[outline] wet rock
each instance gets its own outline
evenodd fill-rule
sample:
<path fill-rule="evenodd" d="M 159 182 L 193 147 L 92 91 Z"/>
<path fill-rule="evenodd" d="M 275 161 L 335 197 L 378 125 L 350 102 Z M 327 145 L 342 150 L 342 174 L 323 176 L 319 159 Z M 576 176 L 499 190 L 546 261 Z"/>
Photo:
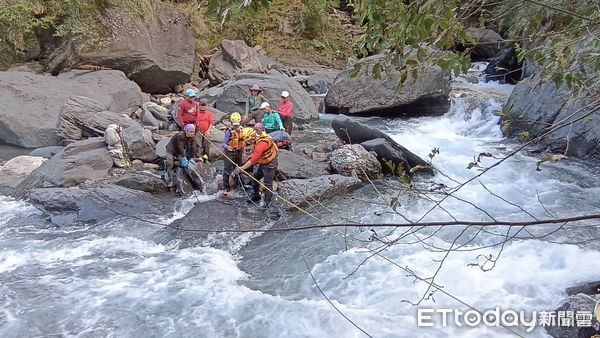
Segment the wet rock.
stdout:
<path fill-rule="evenodd" d="M 41 188 L 30 191 L 28 195 L 28 201 L 51 216 L 52 222 L 58 225 L 69 225 L 76 221 L 88 223 L 94 223 L 117 217 L 144 217 L 143 214 L 149 214 L 148 219 L 155 220 L 157 215 L 162 215 L 168 212 L 169 204 L 164 200 L 158 198 L 149 193 L 143 191 L 130 189 L 116 185 L 109 184 L 100 186 L 84 186 L 76 188 Z"/>
<path fill-rule="evenodd" d="M 79 140 L 90 137 L 103 136 L 106 129 L 110 124 L 115 124 L 123 128 L 137 125 L 137 123 L 126 116 L 109 111 L 100 103 L 92 99 L 81 96 L 75 96 L 67 100 L 59 115 L 57 128 L 57 132 L 60 140 L 64 142 L 69 142 Z"/>
<path fill-rule="evenodd" d="M 152 132 L 138 125 L 129 127 L 123 130 L 123 141 L 129 156 L 132 159 L 138 159 L 144 162 L 154 162 L 158 157 L 155 152 L 155 143 L 152 137 Z"/>
<path fill-rule="evenodd" d="M 287 150 L 279 149 L 277 175 L 282 180 L 296 178 L 300 178 L 300 179 L 320 176 L 329 174 L 327 165 L 323 163 L 314 161 L 308 158 Z"/>
<path fill-rule="evenodd" d="M 316 71 L 308 77 L 307 82 L 307 87 L 309 91 L 313 91 L 317 94 L 326 94 L 331 86 L 333 85 L 335 79 L 339 73 L 338 71 Z"/>
<path fill-rule="evenodd" d="M 131 189 L 143 191 L 156 194 L 161 193 L 166 193 L 170 190 L 164 180 L 157 176 L 152 174 L 141 172 L 129 172 L 116 179 L 114 182 L 114 184 Z"/>
<path fill-rule="evenodd" d="M 4 190 L 7 188 L 14 188 L 30 175 L 33 171 L 42 165 L 46 160 L 46 158 L 27 155 L 23 155 L 12 158 L 2 165 L 0 167 L 0 191 Z"/>
<path fill-rule="evenodd" d="M 143 102 L 144 96 L 138 86 L 126 78 L 122 72 L 116 71 L 72 71 L 58 76 L 39 75 L 23 72 L 0 72 L 0 92 L 13 94 L 0 96 L 0 140 L 6 143 L 30 148 L 59 145 L 59 138 L 57 132 L 57 127 L 60 113 L 68 99 L 75 96 L 83 96 L 94 100 L 108 111 L 119 112 L 131 107 L 138 106 Z"/>
<path fill-rule="evenodd" d="M 292 179 L 281 182 L 277 188 L 277 193 L 284 198 L 293 203 L 302 207 L 310 205 L 315 202 L 343 195 L 345 193 L 361 186 L 361 180 L 356 176 L 345 176 L 334 174 L 315 177 L 304 179 Z"/>
<path fill-rule="evenodd" d="M 30 152 L 29 155 L 30 156 L 43 157 L 48 159 L 52 157 L 57 153 L 65 147 L 59 146 L 49 146 L 47 147 L 37 148 Z"/>
<path fill-rule="evenodd" d="M 380 54 L 357 61 L 361 66 L 361 70 L 358 76 L 353 77 L 354 66 L 349 66 L 338 76 L 326 95 L 325 103 L 327 113 L 383 116 L 412 117 L 430 115 L 443 115 L 450 109 L 450 102 L 448 96 L 450 92 L 450 74 L 437 66 L 429 66 L 424 74 L 420 74 L 416 80 L 410 77 L 403 85 L 399 87 L 400 79 L 400 72 L 394 70 L 381 74 L 381 78 L 375 79 L 372 73 L 373 66 L 379 62 L 384 62 L 388 56 Z"/>
<path fill-rule="evenodd" d="M 333 152 L 330 156 L 332 169 L 337 173 L 346 176 L 352 176 L 354 171 L 362 181 L 379 178 L 382 171 L 381 165 L 374 155 L 367 151 L 360 144 L 354 144 L 350 145 L 345 145 Z"/>
<path fill-rule="evenodd" d="M 504 39 L 498 33 L 491 29 L 475 27 L 470 27 L 465 30 L 476 39 L 476 45 L 468 45 L 464 47 L 471 48 L 471 58 L 476 61 L 495 57 L 505 46 Z"/>
<path fill-rule="evenodd" d="M 426 168 L 418 172 L 433 174 L 433 171 L 427 162 L 422 159 L 399 144 L 386 134 L 383 132 L 365 125 L 345 115 L 337 115 L 332 121 L 331 125 L 335 133 L 342 142 L 353 144 L 360 144 L 367 141 L 379 138 L 382 138 L 389 142 L 395 150 L 400 151 L 406 159 L 411 168 L 419 165 Z"/>
<path fill-rule="evenodd" d="M 363 142 L 360 145 L 364 147 L 367 151 L 376 153 L 378 159 L 382 166 L 382 170 L 384 174 L 390 174 L 399 176 L 403 173 L 410 174 L 410 165 L 401 150 L 394 148 L 392 144 L 385 139 L 381 138 L 377 138 Z"/>
<path fill-rule="evenodd" d="M 86 181 L 96 181 L 106 177 L 113 166 L 113 160 L 110 156 L 103 138 L 97 137 L 71 143 L 61 150 L 53 157 L 31 173 L 31 175 L 15 188 L 15 197 L 23 197 L 29 190 L 37 188 L 66 187 L 71 187 L 76 186 Z"/>
<path fill-rule="evenodd" d="M 245 103 L 247 98 L 250 93 L 249 88 L 255 84 L 259 85 L 263 90 L 262 94 L 266 97 L 273 108 L 276 108 L 280 100 L 281 91 L 288 91 L 290 94 L 290 98 L 294 105 L 293 121 L 298 122 L 307 122 L 313 120 L 318 120 L 319 117 L 316 106 L 306 91 L 294 80 L 284 77 L 274 75 L 252 74 L 240 74 L 234 76 L 231 80 L 225 83 L 220 86 L 211 88 L 201 92 L 200 96 L 213 103 L 214 107 L 224 112 L 232 112 L 236 111 L 243 113 L 245 109 Z"/>
<path fill-rule="evenodd" d="M 503 83 L 516 84 L 521 79 L 522 71 L 521 63 L 517 59 L 516 51 L 514 47 L 513 47 L 503 49 L 498 55 L 489 60 L 488 65 L 484 71 L 486 75 L 486 81 L 496 81 Z"/>
<path fill-rule="evenodd" d="M 582 283 L 578 285 L 571 287 L 565 289 L 565 292 L 569 295 L 575 295 L 581 293 L 591 295 L 596 294 L 600 294 L 600 281 L 594 281 L 592 282 Z"/>
<path fill-rule="evenodd" d="M 600 334 L 600 325 L 594 325 L 594 319 L 592 319 L 591 327 L 581 327 L 576 325 L 572 326 L 562 326 L 558 325 L 554 326 L 545 326 L 544 328 L 549 335 L 556 338 L 571 338 L 592 337 Z M 596 308 L 596 304 L 600 301 L 600 295 L 590 295 L 579 293 L 581 294 L 571 295 L 565 303 L 559 307 L 556 311 L 571 311 L 574 313 L 586 311 L 594 316 L 594 312 Z"/>

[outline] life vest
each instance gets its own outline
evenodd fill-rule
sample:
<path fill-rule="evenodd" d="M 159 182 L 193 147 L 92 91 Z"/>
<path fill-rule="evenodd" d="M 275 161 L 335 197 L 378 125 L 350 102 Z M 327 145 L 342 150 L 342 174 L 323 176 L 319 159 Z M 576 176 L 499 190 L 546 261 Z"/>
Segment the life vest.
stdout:
<path fill-rule="evenodd" d="M 238 129 L 230 129 L 231 133 L 232 133 L 230 138 L 228 142 L 228 146 L 232 148 L 232 151 L 238 151 L 242 150 L 246 147 L 246 143 L 245 143 L 243 138 L 242 131 Z"/>
<path fill-rule="evenodd" d="M 271 137 L 265 134 L 264 134 L 259 137 L 257 144 L 260 142 L 266 142 L 268 143 L 268 147 L 263 153 L 258 160 L 259 165 L 260 164 L 267 164 L 271 162 L 277 157 L 278 153 L 278 148 L 277 146 Z"/>

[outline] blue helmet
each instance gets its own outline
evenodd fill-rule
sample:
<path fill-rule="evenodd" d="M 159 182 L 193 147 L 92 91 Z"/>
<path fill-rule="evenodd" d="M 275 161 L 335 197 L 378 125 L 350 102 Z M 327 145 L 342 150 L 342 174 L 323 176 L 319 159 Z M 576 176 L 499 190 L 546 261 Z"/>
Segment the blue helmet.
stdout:
<path fill-rule="evenodd" d="M 192 98 L 196 97 L 197 96 L 196 92 L 192 89 L 191 88 L 186 91 L 186 96 Z"/>

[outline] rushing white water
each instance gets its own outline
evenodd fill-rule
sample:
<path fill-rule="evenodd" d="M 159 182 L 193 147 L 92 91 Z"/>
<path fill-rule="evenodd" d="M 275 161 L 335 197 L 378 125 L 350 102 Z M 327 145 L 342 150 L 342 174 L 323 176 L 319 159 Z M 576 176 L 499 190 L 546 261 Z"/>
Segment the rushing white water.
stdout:
<path fill-rule="evenodd" d="M 443 254 L 425 250 L 422 245 L 394 245 L 381 254 L 389 260 L 375 257 L 360 265 L 370 255 L 362 246 L 376 248 L 380 243 L 349 243 L 348 251 L 337 230 L 319 230 L 235 238 L 236 245 L 217 248 L 187 243 L 159 226 L 121 219 L 90 227 L 55 228 L 47 223 L 38 211 L 24 203 L 0 196 L 0 335 L 10 337 L 47 336 L 123 336 L 266 337 L 364 337 L 362 333 L 336 312 L 315 287 L 304 262 L 308 264 L 319 286 L 337 308 L 369 334 L 376 337 L 451 337 L 512 336 L 511 332 L 503 328 L 442 326 L 417 328 L 416 309 L 428 307 L 468 309 L 456 299 L 480 310 L 496 308 L 532 311 L 555 309 L 565 297 L 564 288 L 583 281 L 600 279 L 598 241 L 585 245 L 558 244 L 592 238 L 600 233 L 598 229 L 558 231 L 549 239 L 515 240 L 506 245 L 494 269 L 486 272 L 467 264 L 482 261 L 478 255 L 497 253 L 499 247 L 450 253 L 435 280 L 455 299 L 439 291 L 416 307 L 405 301 L 417 302 L 426 291 L 427 285 L 406 274 L 405 266 L 422 278 L 432 276 Z M 504 142 L 494 111 L 499 109 L 512 88 L 496 84 L 476 85 L 457 83 L 453 93 L 456 97 L 450 112 L 442 117 L 408 120 L 369 121 L 386 131 L 402 144 L 424 158 L 434 148 L 441 149 L 432 162 L 444 173 L 458 181 L 465 181 L 480 172 L 466 167 L 479 153 L 488 152 L 497 157 L 504 156 L 513 145 Z M 540 218 L 575 215 L 600 210 L 600 185 L 591 168 L 576 163 L 545 164 L 540 172 L 535 170 L 536 159 L 518 154 L 481 177 L 480 181 L 490 190 Z M 518 208 L 493 196 L 476 181 L 459 190 L 456 196 L 472 202 L 498 219 L 531 219 Z M 372 208 L 351 200 L 340 200 L 333 204 L 349 217 L 367 222 L 404 222 L 397 214 L 374 216 Z M 486 214 L 456 199 L 449 198 L 441 205 L 458 219 L 490 220 Z M 431 202 L 414 199 L 412 204 L 404 201 L 397 210 L 412 220 L 420 218 L 431 206 Z M 431 245 L 446 247 L 462 228 L 447 228 L 426 241 Z M 499 241 L 499 236 L 481 233 L 464 248 L 477 249 Z M 182 201 L 173 215 L 165 216 L 165 223 L 184 214 L 192 205 L 192 200 Z M 455 186 L 449 178 L 437 175 L 433 181 L 417 182 L 424 187 L 437 183 Z M 423 220 L 447 220 L 451 216 L 436 209 Z M 522 334 L 535 337 L 547 336 L 542 327 L 526 334 L 525 328 L 515 328 Z M 348 230 L 354 238 L 368 239 L 370 231 Z M 532 234 L 546 233 L 557 226 L 545 226 Z M 486 167 L 497 160 L 482 158 L 481 166 Z"/>

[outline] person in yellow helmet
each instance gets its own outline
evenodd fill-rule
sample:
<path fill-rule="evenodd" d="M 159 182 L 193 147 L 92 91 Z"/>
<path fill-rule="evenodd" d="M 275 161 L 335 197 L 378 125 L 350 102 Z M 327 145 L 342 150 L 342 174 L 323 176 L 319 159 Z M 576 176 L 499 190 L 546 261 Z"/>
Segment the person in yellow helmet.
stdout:
<path fill-rule="evenodd" d="M 223 144 L 224 153 L 227 157 L 224 159 L 223 182 L 223 197 L 228 198 L 231 186 L 229 182 L 231 174 L 236 167 L 242 165 L 242 153 L 246 146 L 245 138 L 243 132 L 243 130 L 240 125 L 242 119 L 241 114 L 237 112 L 233 112 L 229 117 L 230 125 L 226 126 Z"/>

